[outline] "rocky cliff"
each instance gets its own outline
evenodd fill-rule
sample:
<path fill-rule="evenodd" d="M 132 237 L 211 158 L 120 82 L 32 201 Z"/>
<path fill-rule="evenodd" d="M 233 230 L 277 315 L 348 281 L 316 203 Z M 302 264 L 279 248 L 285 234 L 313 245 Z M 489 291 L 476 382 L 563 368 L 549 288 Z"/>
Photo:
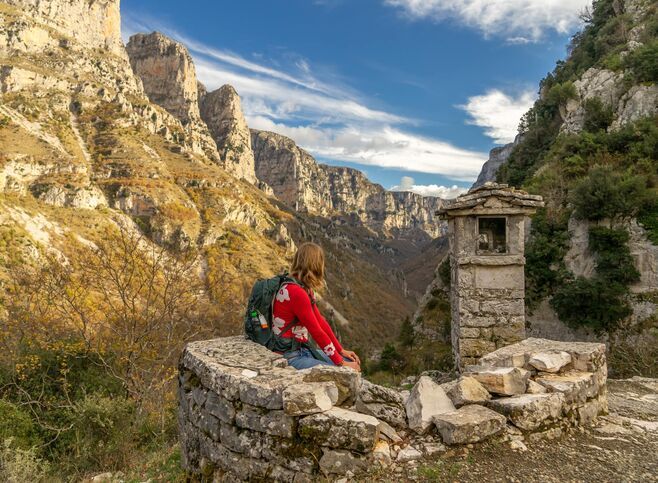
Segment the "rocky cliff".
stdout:
<path fill-rule="evenodd" d="M 342 321 L 341 333 L 355 344 L 372 347 L 395 335 L 403 318 L 414 309 L 415 295 L 429 281 L 422 270 L 413 270 L 413 290 L 403 290 L 407 285 L 405 263 L 421 258 L 426 235 L 413 243 L 382 237 L 365 227 L 295 211 L 244 180 L 255 181 L 248 131 L 236 92 L 227 86 L 209 94 L 197 81 L 190 56 L 185 47 L 159 34 L 134 36 L 127 49 L 110 41 L 118 37 L 118 17 L 115 28 L 107 27 L 110 13 L 98 14 L 95 9 L 105 6 L 118 14 L 118 2 L 78 0 L 0 2 L 0 294 L 15 266 L 38 266 L 47 260 L 71 260 L 93 249 L 107 231 L 123 227 L 144 237 L 144 246 L 154 250 L 166 249 L 167 256 L 192 248 L 207 288 L 205 293 L 221 311 L 214 320 L 221 334 L 238 333 L 246 293 L 255 278 L 269 276 L 284 269 L 296 244 L 309 239 L 322 244 L 327 254 L 329 287 L 323 298 L 331 318 Z M 326 198 L 316 206 L 332 206 L 328 188 Z M 0 296 L 0 322 L 5 316 L 4 299 Z M 304 163 L 289 162 L 292 171 Z"/>
<path fill-rule="evenodd" d="M 496 173 L 500 181 L 527 188 L 544 196 L 548 207 L 540 211 L 530 233 L 526 270 L 528 301 L 532 313 L 528 319 L 530 334 L 550 337 L 599 339 L 605 332 L 611 345 L 634 353 L 622 363 L 645 357 L 652 360 L 657 344 L 655 334 L 658 309 L 656 267 L 658 248 L 658 195 L 656 191 L 658 158 L 656 153 L 658 110 L 658 42 L 655 20 L 658 9 L 658 2 L 645 0 L 601 1 L 596 2 L 583 30 L 572 39 L 569 57 L 541 82 L 538 100 L 521 122 L 522 137 L 513 144 L 493 153 L 493 158 L 506 157 Z M 488 165 L 480 177 L 491 176 Z"/>
<path fill-rule="evenodd" d="M 483 166 L 476 181 L 472 187 L 475 188 L 482 186 L 487 182 L 492 182 L 496 180 L 498 170 L 507 160 L 515 147 L 519 141 L 519 136 L 517 136 L 514 142 L 506 144 L 506 145 L 494 148 L 490 152 L 489 157 Z"/>
<path fill-rule="evenodd" d="M 233 173 L 238 177 L 253 183 L 257 183 L 253 150 L 252 149 L 250 131 L 242 111 L 240 98 L 234 88 L 229 85 L 225 85 L 208 94 L 202 86 L 203 95 L 200 99 L 201 116 L 207 125 L 217 145 L 220 155 L 227 170 Z"/>
<path fill-rule="evenodd" d="M 297 210 L 328 216 L 334 214 L 348 215 L 352 222 L 366 226 L 380 233 L 388 235 L 419 230 L 434 238 L 441 234 L 441 225 L 433 215 L 444 201 L 435 197 L 425 197 L 409 192 L 391 192 L 369 181 L 362 172 L 351 168 L 329 166 L 317 163 L 313 157 L 287 137 L 269 132 L 252 130 L 252 144 L 254 151 L 257 177 L 271 187 L 277 197 Z"/>
<path fill-rule="evenodd" d="M 106 49 L 115 54 L 125 56 L 121 34 L 120 7 L 120 0 L 6 0 L 5 3 L 22 10 L 25 15 L 74 39 L 78 42 L 90 48 Z"/>

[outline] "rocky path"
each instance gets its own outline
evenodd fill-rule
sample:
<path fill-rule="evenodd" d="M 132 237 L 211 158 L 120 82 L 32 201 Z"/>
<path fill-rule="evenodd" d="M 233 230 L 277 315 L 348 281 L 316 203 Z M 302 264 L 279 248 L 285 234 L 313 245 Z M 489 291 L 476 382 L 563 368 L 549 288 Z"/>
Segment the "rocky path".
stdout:
<path fill-rule="evenodd" d="M 519 449 L 512 449 L 508 442 L 492 442 L 472 449 L 450 450 L 443 453 L 435 461 L 414 462 L 388 470 L 383 474 L 371 474 L 365 481 L 509 482 L 658 482 L 658 379 L 633 378 L 626 380 L 608 380 L 610 415 L 601 418 L 591 427 L 577 429 L 551 441 L 523 442 Z"/>

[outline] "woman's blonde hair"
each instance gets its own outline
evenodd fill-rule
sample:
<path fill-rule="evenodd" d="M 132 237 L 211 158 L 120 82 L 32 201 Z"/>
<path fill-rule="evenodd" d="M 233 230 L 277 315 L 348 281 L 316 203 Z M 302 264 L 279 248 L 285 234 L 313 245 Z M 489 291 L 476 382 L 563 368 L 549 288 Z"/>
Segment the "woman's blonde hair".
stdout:
<path fill-rule="evenodd" d="M 324 284 L 324 276 L 325 258 L 323 249 L 318 244 L 308 242 L 301 245 L 294 256 L 291 269 L 291 275 L 301 282 L 307 287 L 314 290 L 322 288 Z"/>

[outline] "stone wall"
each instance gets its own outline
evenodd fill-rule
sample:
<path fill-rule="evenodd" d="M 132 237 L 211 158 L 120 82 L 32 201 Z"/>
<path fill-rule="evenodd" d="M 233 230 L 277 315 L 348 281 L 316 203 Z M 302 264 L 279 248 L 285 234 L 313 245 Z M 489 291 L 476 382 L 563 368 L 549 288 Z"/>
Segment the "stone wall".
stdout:
<path fill-rule="evenodd" d="M 372 384 L 350 369 L 324 366 L 301 371 L 290 368 L 282 357 L 240 337 L 188 343 L 180 362 L 179 389 L 179 425 L 183 467 L 193 476 L 211 481 L 266 479 L 270 481 L 316 481 L 321 474 L 330 477 L 353 475 L 429 457 L 446 450 L 446 446 L 477 443 L 491 438 L 512 444 L 554 437 L 607 411 L 606 388 L 607 371 L 603 344 L 569 343 L 532 339 L 499 350 L 483 358 L 459 378 L 442 384 L 427 375 L 421 375 L 411 391 L 399 391 Z"/>

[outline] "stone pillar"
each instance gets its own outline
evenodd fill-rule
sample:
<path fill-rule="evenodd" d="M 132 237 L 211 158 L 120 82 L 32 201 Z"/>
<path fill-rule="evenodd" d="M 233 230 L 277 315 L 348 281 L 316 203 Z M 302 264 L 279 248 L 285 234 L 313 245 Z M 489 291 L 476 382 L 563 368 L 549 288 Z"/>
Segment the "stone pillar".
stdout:
<path fill-rule="evenodd" d="M 488 183 L 461 196 L 438 212 L 441 217 L 448 220 L 451 272 L 452 344 L 456 365 L 461 369 L 470 364 L 475 364 L 480 357 L 499 348 L 525 339 L 524 272 L 525 259 L 524 254 L 525 226 L 527 218 L 543 205 L 542 197 L 494 183 Z"/>

